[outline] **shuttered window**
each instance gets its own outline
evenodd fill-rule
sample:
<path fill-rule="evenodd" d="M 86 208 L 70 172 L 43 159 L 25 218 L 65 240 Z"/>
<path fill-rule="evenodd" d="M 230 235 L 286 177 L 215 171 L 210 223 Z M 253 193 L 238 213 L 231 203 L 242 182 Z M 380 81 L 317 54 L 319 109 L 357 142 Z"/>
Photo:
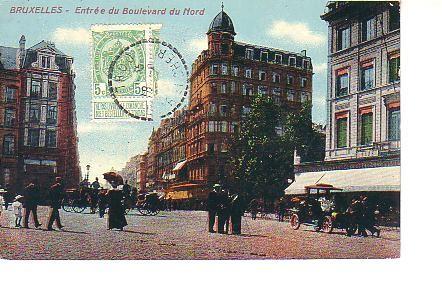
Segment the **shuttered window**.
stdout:
<path fill-rule="evenodd" d="M 400 79 L 400 56 L 393 56 L 395 57 L 390 57 L 389 64 L 389 82 L 393 82 L 401 80 Z"/>
<path fill-rule="evenodd" d="M 400 109 L 392 109 L 394 110 L 390 110 L 388 116 L 389 116 L 388 121 L 388 139 L 391 141 L 396 141 L 400 140 Z"/>
<path fill-rule="evenodd" d="M 361 145 L 368 145 L 372 144 L 373 138 L 373 114 L 371 113 L 368 113 L 361 115 Z"/>
<path fill-rule="evenodd" d="M 347 117 L 342 117 L 344 118 L 338 118 L 336 121 L 336 127 L 337 143 L 337 147 L 340 148 L 347 147 Z"/>

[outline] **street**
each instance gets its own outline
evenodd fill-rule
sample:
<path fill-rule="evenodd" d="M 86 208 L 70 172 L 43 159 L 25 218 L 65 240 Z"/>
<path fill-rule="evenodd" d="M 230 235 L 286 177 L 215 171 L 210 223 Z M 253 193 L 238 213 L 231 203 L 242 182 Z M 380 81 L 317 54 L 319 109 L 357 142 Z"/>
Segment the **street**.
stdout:
<path fill-rule="evenodd" d="M 239 236 L 232 235 L 210 234 L 206 231 L 207 223 L 206 211 L 185 211 L 161 212 L 156 216 L 141 216 L 135 209 L 127 215 L 128 225 L 123 232 L 106 230 L 106 217 L 100 220 L 97 214 L 81 213 L 66 213 L 60 209 L 64 231 L 54 231 L 50 232 L 40 229 L 34 229 L 31 220 L 30 229 L 12 228 L 13 218 L 11 209 L 4 211 L 0 219 L 0 258 L 7 259 L 297 259 L 320 258 L 396 258 L 400 256 L 400 233 L 398 229 L 382 228 L 381 237 L 346 237 L 343 231 L 336 230 L 331 234 L 315 232 L 311 227 L 303 226 L 297 231 L 292 230 L 287 222 L 281 223 L 274 220 L 252 220 L 248 217 L 243 219 L 243 234 Z M 39 220 L 45 225 L 47 221 L 47 207 L 39 207 Z"/>

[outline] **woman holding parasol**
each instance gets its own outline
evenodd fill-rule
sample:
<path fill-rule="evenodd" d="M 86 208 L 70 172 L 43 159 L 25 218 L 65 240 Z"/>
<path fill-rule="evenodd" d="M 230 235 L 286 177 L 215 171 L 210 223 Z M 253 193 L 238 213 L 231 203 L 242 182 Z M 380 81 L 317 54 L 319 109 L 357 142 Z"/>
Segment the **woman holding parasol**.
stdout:
<path fill-rule="evenodd" d="M 108 230 L 115 228 L 122 230 L 127 224 L 127 222 L 124 214 L 125 210 L 122 202 L 123 198 L 122 190 L 118 187 L 123 185 L 123 178 L 118 174 L 114 172 L 109 172 L 103 174 L 105 180 L 109 183 L 112 188 L 108 190 L 106 196 L 108 200 Z"/>

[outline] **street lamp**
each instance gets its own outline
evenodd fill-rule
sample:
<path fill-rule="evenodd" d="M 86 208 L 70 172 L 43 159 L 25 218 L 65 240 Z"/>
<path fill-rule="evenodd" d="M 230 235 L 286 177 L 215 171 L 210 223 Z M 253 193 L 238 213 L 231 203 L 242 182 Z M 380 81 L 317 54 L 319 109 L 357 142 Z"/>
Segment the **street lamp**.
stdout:
<path fill-rule="evenodd" d="M 88 164 L 87 166 L 86 164 L 86 171 L 87 171 L 86 176 L 86 180 L 88 183 L 89 179 L 89 175 L 90 167 L 92 167 Z"/>

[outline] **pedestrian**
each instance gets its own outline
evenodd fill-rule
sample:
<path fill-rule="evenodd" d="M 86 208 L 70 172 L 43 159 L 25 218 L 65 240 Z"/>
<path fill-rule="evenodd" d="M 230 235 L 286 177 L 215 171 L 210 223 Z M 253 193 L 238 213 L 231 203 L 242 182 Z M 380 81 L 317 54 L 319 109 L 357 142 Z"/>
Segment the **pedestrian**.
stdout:
<path fill-rule="evenodd" d="M 122 190 L 123 194 L 123 198 L 125 199 L 129 198 L 131 190 L 131 188 L 129 184 L 128 185 L 128 180 L 126 180 L 123 186 Z"/>
<path fill-rule="evenodd" d="M 123 195 L 122 190 L 114 189 L 108 190 L 107 195 L 109 208 L 108 211 L 108 229 L 118 228 L 121 232 L 127 224 L 125 216 L 125 211 L 123 203 L 122 204 L 123 199 Z"/>
<path fill-rule="evenodd" d="M 218 195 L 219 200 L 217 213 L 218 217 L 218 228 L 217 232 L 222 234 L 227 233 L 228 233 L 229 224 L 230 212 L 230 205 L 228 193 L 225 189 L 221 189 Z"/>
<path fill-rule="evenodd" d="M 243 199 L 240 195 L 236 194 L 233 194 L 231 198 L 230 212 L 232 225 L 232 234 L 236 235 L 240 235 L 241 233 L 241 229 L 242 217 L 244 213 L 244 204 Z"/>
<path fill-rule="evenodd" d="M 278 206 L 278 221 L 283 223 L 285 214 L 286 209 L 286 205 L 284 197 L 282 197 L 279 199 Z"/>
<path fill-rule="evenodd" d="M 21 227 L 22 215 L 23 208 L 23 204 L 20 202 L 22 201 L 24 197 L 21 195 L 17 195 L 12 204 L 13 212 L 13 213 L 15 217 L 15 227 Z"/>
<path fill-rule="evenodd" d="M 95 213 L 98 203 L 98 195 L 100 187 L 100 184 L 97 177 L 96 177 L 94 182 L 92 182 L 91 186 L 92 190 L 91 195 L 91 213 Z"/>
<path fill-rule="evenodd" d="M 252 220 L 256 220 L 258 211 L 258 201 L 256 199 L 252 199 L 249 204 L 250 213 L 251 213 Z"/>
<path fill-rule="evenodd" d="M 47 228 L 48 232 L 53 230 L 53 224 L 55 220 L 57 227 L 61 230 L 63 227 L 61 223 L 59 212 L 60 207 L 61 209 L 61 204 L 63 197 L 64 186 L 63 186 L 61 177 L 56 177 L 55 183 L 50 187 L 49 193 L 50 201 L 50 205 L 49 218 Z"/>
<path fill-rule="evenodd" d="M 104 216 L 107 204 L 107 195 L 106 190 L 102 190 L 98 192 L 98 204 L 99 214 L 99 218 L 103 218 Z"/>
<path fill-rule="evenodd" d="M 349 214 L 349 222 L 357 227 L 357 231 L 356 235 L 366 237 L 367 235 L 364 224 L 363 219 L 362 205 L 360 199 L 356 198 L 353 198 L 349 207 L 346 212 Z"/>
<path fill-rule="evenodd" d="M 215 184 L 212 191 L 208 194 L 207 202 L 208 220 L 208 229 L 210 233 L 215 233 L 214 228 L 217 211 L 219 202 L 219 192 L 221 187 L 219 184 Z"/>
<path fill-rule="evenodd" d="M 373 237 L 374 233 L 378 238 L 380 235 L 380 229 L 376 228 L 375 225 L 376 221 L 375 216 L 375 210 L 372 205 L 369 201 L 367 196 L 362 196 L 362 214 L 363 218 L 364 228 L 370 232 Z"/>
<path fill-rule="evenodd" d="M 33 216 L 34 226 L 38 229 L 41 225 L 38 220 L 37 210 L 38 206 L 39 187 L 36 185 L 37 181 L 31 181 L 25 188 L 25 197 L 23 205 L 25 213 L 24 214 L 24 222 L 23 227 L 25 228 L 29 228 L 29 220 L 30 214 L 31 212 Z"/>

